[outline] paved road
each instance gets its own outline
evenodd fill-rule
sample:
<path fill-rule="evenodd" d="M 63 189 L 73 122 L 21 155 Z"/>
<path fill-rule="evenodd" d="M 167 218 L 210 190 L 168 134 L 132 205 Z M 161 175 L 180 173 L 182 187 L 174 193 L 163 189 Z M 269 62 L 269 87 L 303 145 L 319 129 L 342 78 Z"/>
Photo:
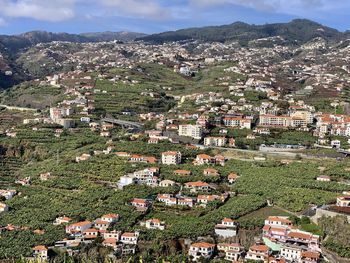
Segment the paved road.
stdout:
<path fill-rule="evenodd" d="M 143 124 L 136 122 L 134 122 L 122 120 L 110 118 L 105 118 L 100 120 L 103 122 L 106 122 L 115 124 L 123 126 L 128 126 L 140 129 L 141 128 L 143 127 Z"/>
<path fill-rule="evenodd" d="M 30 108 L 20 107 L 5 105 L 1 105 L 0 103 L 0 107 L 6 108 L 6 109 L 10 110 L 25 111 L 36 111 L 34 112 L 38 111 L 38 109 Z"/>
<path fill-rule="evenodd" d="M 206 149 L 208 148 L 212 148 L 216 149 L 229 151 L 233 152 L 237 152 L 248 153 L 256 155 L 265 156 L 263 155 L 270 156 L 279 156 L 289 158 L 295 158 L 296 156 L 300 156 L 303 158 L 309 158 L 311 157 L 303 154 L 292 152 L 264 152 L 252 150 L 238 149 L 234 148 L 216 147 L 202 147 Z"/>

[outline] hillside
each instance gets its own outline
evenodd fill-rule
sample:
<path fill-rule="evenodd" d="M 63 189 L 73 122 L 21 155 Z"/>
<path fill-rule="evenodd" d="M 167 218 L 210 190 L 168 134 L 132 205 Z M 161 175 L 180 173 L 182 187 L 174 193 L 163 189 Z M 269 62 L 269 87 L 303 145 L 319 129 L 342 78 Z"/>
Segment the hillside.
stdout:
<path fill-rule="evenodd" d="M 41 43 L 47 43 L 55 41 L 63 41 L 81 43 L 93 42 L 110 41 L 118 40 L 121 41 L 131 41 L 137 38 L 145 36 L 145 34 L 132 32 L 109 32 L 91 33 L 77 34 L 59 33 L 55 33 L 43 31 L 33 31 L 22 34 L 10 36 L 6 35 L 0 35 L 0 43 L 5 47 L 12 52 L 17 52 L 22 49 L 27 48 L 36 44 Z"/>
<path fill-rule="evenodd" d="M 239 43 L 244 45 L 253 40 L 264 38 L 280 36 L 290 44 L 295 44 L 295 40 L 300 44 L 311 40 L 317 37 L 321 37 L 331 41 L 339 40 L 345 37 L 345 33 L 341 33 L 335 29 L 330 28 L 309 20 L 302 19 L 298 19 L 287 23 L 283 23 L 259 25 L 250 25 L 242 22 L 238 22 L 228 25 L 185 29 L 157 34 L 147 36 L 139 39 L 147 42 L 156 43 L 160 43 L 176 41 L 188 40 L 192 39 L 197 40 L 215 42 L 238 41 Z"/>

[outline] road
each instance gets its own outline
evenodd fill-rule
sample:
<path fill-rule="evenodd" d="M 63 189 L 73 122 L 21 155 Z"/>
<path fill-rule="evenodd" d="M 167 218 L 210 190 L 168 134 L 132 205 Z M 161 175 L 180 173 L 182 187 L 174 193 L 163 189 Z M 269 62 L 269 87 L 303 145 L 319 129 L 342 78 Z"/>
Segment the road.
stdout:
<path fill-rule="evenodd" d="M 110 118 L 105 118 L 100 120 L 103 122 L 106 122 L 115 124 L 123 126 L 127 126 L 136 128 L 140 129 L 144 126 L 141 123 L 128 121 L 116 119 Z"/>
<path fill-rule="evenodd" d="M 5 105 L 1 105 L 0 103 L 0 107 L 6 108 L 6 109 L 10 110 L 25 111 L 31 111 L 36 112 L 39 110 L 37 109 L 30 108 L 20 107 Z"/>
<path fill-rule="evenodd" d="M 213 148 L 211 149 L 216 149 L 234 152 L 238 152 L 252 154 L 262 156 L 276 156 L 288 158 L 293 158 L 293 159 L 297 156 L 299 156 L 303 158 L 309 158 L 311 157 L 303 154 L 292 152 L 264 152 L 252 150 L 238 149 L 234 148 L 216 147 L 203 147 L 202 145 L 203 148 L 208 149 Z"/>

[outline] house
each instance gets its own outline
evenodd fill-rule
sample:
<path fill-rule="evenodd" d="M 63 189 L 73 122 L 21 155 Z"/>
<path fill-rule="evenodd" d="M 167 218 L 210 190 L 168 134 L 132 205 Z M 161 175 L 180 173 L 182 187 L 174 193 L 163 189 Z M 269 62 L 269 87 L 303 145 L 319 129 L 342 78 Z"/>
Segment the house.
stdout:
<path fill-rule="evenodd" d="M 235 183 L 236 181 L 239 177 L 236 173 L 230 173 L 227 177 L 228 182 L 231 184 Z"/>
<path fill-rule="evenodd" d="M 211 168 L 207 168 L 203 170 L 203 175 L 208 176 L 218 176 L 220 175 L 218 171 L 218 170 Z"/>
<path fill-rule="evenodd" d="M 247 254 L 245 259 L 252 260 L 265 261 L 268 259 L 269 255 L 269 247 L 265 245 L 258 244 L 254 244 L 256 245 L 251 246 Z"/>
<path fill-rule="evenodd" d="M 9 207 L 4 203 L 0 202 L 0 213 L 3 212 L 7 212 L 9 209 Z"/>
<path fill-rule="evenodd" d="M 76 162 L 79 163 L 79 162 L 89 160 L 87 159 L 91 158 L 91 155 L 89 154 L 83 154 L 80 156 L 76 157 Z"/>
<path fill-rule="evenodd" d="M 138 240 L 139 234 L 139 232 L 126 232 L 122 234 L 120 240 L 121 243 L 126 244 L 132 245 L 136 245 Z"/>
<path fill-rule="evenodd" d="M 88 221 L 83 221 L 76 223 L 66 226 L 66 233 L 69 234 L 81 234 L 83 231 L 92 227 L 92 222 Z"/>
<path fill-rule="evenodd" d="M 226 158 L 224 156 L 220 155 L 215 155 L 214 158 L 214 162 L 217 166 L 218 165 L 224 166 L 225 164 Z"/>
<path fill-rule="evenodd" d="M 118 239 L 114 238 L 105 238 L 102 243 L 103 246 L 112 248 L 113 250 L 117 250 L 118 246 Z"/>
<path fill-rule="evenodd" d="M 34 247 L 33 248 L 33 256 L 38 259 L 43 260 L 43 261 L 48 260 L 48 247 L 43 245 L 39 245 Z"/>
<path fill-rule="evenodd" d="M 30 185 L 31 181 L 31 177 L 24 177 L 26 178 L 16 180 L 15 183 L 18 184 L 23 185 L 21 186 L 26 186 Z"/>
<path fill-rule="evenodd" d="M 291 221 L 287 218 L 289 217 L 273 216 L 269 216 L 265 221 L 265 225 L 273 226 L 277 226 L 277 227 L 281 226 L 286 227 L 291 227 L 293 225 Z"/>
<path fill-rule="evenodd" d="M 311 251 L 304 251 L 303 253 L 302 251 L 301 258 L 301 263 L 318 263 L 320 260 L 320 253 Z"/>
<path fill-rule="evenodd" d="M 195 200 L 193 198 L 181 197 L 177 199 L 177 205 L 182 206 L 184 206 L 193 207 L 193 206 L 195 202 Z"/>
<path fill-rule="evenodd" d="M 229 218 L 224 218 L 221 222 L 221 223 L 216 225 L 215 228 L 215 234 L 217 235 L 225 238 L 234 237 L 237 235 L 237 231 L 238 225 L 235 221 Z"/>
<path fill-rule="evenodd" d="M 42 181 L 46 181 L 51 177 L 51 173 L 49 171 L 48 173 L 44 173 L 40 174 L 40 180 Z"/>
<path fill-rule="evenodd" d="M 96 239 L 98 236 L 99 232 L 100 231 L 95 228 L 88 228 L 90 229 L 86 229 L 82 231 L 83 237 L 85 239 Z"/>
<path fill-rule="evenodd" d="M 148 143 L 149 144 L 158 144 L 159 142 L 159 138 L 149 138 Z"/>
<path fill-rule="evenodd" d="M 294 246 L 290 244 L 286 244 L 281 246 L 281 250 L 280 252 L 281 256 L 290 262 L 299 262 L 301 261 L 301 257 L 303 250 L 300 246 L 294 245 Z"/>
<path fill-rule="evenodd" d="M 217 245 L 218 251 L 226 253 L 225 254 L 225 260 L 232 261 L 230 262 L 237 261 L 241 258 L 244 251 L 244 249 L 240 244 L 236 243 L 226 244 L 228 243 L 221 243 Z"/>
<path fill-rule="evenodd" d="M 117 214 L 105 214 L 107 215 L 103 215 L 101 218 L 101 220 L 107 222 L 111 224 L 112 223 L 114 223 L 118 221 L 119 219 L 119 215 Z"/>
<path fill-rule="evenodd" d="M 197 154 L 195 161 L 194 161 L 196 165 L 200 165 L 209 164 L 213 163 L 213 158 L 210 156 L 206 154 L 199 154 L 198 156 Z"/>
<path fill-rule="evenodd" d="M 110 225 L 110 222 L 100 219 L 98 219 L 94 221 L 94 227 L 100 230 L 107 230 Z"/>
<path fill-rule="evenodd" d="M 165 222 L 163 221 L 158 220 L 160 219 L 150 219 L 148 220 L 141 225 L 143 225 L 148 229 L 153 229 L 164 230 L 165 228 Z"/>
<path fill-rule="evenodd" d="M 220 147 L 224 147 L 227 141 L 228 140 L 224 137 L 205 137 L 204 140 L 204 145 L 209 147 L 211 146 Z"/>
<path fill-rule="evenodd" d="M 119 157 L 124 157 L 129 158 L 130 156 L 130 154 L 126 152 L 115 152 L 115 155 Z"/>
<path fill-rule="evenodd" d="M 57 217 L 54 222 L 53 224 L 56 225 L 66 224 L 70 222 L 72 219 L 68 217 L 64 216 L 60 217 Z"/>
<path fill-rule="evenodd" d="M 340 207 L 350 207 L 350 195 L 348 196 L 341 196 L 337 197 L 337 203 L 336 205 Z"/>
<path fill-rule="evenodd" d="M 228 146 L 233 148 L 236 147 L 236 140 L 234 138 L 230 138 L 229 141 Z"/>
<path fill-rule="evenodd" d="M 113 230 L 111 231 L 105 231 L 103 234 L 103 238 L 105 239 L 112 238 L 117 240 L 118 241 L 120 239 L 121 233 L 120 231 Z"/>
<path fill-rule="evenodd" d="M 211 190 L 210 187 L 211 186 L 207 183 L 199 181 L 195 182 L 191 182 L 185 183 L 185 187 L 186 189 L 190 189 L 191 192 L 207 192 Z"/>
<path fill-rule="evenodd" d="M 198 243 L 193 243 L 190 247 L 189 252 L 189 256 L 193 258 L 193 261 L 196 261 L 201 258 L 208 259 L 209 259 L 214 255 L 215 249 L 215 244 L 205 243 L 206 242 L 202 242 Z"/>
<path fill-rule="evenodd" d="M 320 237 L 311 233 L 305 231 L 295 230 L 291 230 L 287 235 L 287 242 L 297 243 L 302 246 L 302 245 L 313 251 L 320 251 Z"/>
<path fill-rule="evenodd" d="M 168 206 L 177 205 L 177 198 L 173 197 L 173 195 L 171 194 L 158 194 L 157 199 L 157 201 L 165 203 Z"/>
<path fill-rule="evenodd" d="M 197 203 L 205 205 L 216 200 L 223 201 L 224 201 L 224 197 L 216 195 L 198 195 L 197 199 Z"/>
<path fill-rule="evenodd" d="M 319 175 L 316 179 L 317 181 L 326 182 L 330 182 L 331 181 L 331 177 L 330 176 L 322 175 L 320 177 Z"/>
<path fill-rule="evenodd" d="M 130 162 L 134 162 L 151 163 L 156 163 L 157 161 L 158 160 L 154 157 L 150 156 L 144 156 L 136 154 L 132 154 L 129 159 Z"/>
<path fill-rule="evenodd" d="M 164 180 L 160 182 L 159 185 L 161 187 L 170 187 L 175 185 L 175 182 L 171 180 Z"/>
<path fill-rule="evenodd" d="M 0 196 L 4 197 L 6 200 L 10 200 L 11 199 L 16 195 L 17 191 L 15 190 L 0 190 Z"/>
<path fill-rule="evenodd" d="M 183 176 L 187 176 L 191 175 L 191 171 L 187 170 L 175 170 L 174 173 L 176 175 Z"/>
<path fill-rule="evenodd" d="M 137 208 L 138 211 L 147 211 L 151 206 L 151 202 L 149 200 L 143 199 L 135 198 L 131 201 L 131 205 Z"/>
<path fill-rule="evenodd" d="M 224 116 L 223 121 L 224 125 L 228 127 L 236 127 L 242 129 L 251 129 L 251 119 L 246 118 L 243 116 L 231 116 L 227 115 L 229 116 Z"/>
<path fill-rule="evenodd" d="M 176 165 L 181 163 L 181 157 L 182 159 L 181 152 L 171 151 L 167 151 L 169 152 L 163 152 L 162 155 L 162 164 L 169 165 Z"/>
<path fill-rule="evenodd" d="M 331 143 L 331 147 L 333 148 L 340 149 L 341 145 L 341 141 L 339 140 L 332 140 Z"/>
<path fill-rule="evenodd" d="M 202 138 L 203 131 L 203 127 L 200 125 L 179 125 L 178 133 L 180 137 L 181 136 L 189 137 L 199 140 Z"/>

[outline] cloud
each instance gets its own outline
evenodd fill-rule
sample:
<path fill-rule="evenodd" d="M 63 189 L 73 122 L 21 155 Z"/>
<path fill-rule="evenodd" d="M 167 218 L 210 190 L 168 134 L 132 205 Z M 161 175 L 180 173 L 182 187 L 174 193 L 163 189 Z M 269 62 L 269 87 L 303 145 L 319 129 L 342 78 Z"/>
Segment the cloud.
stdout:
<path fill-rule="evenodd" d="M 211 6 L 229 4 L 242 6 L 255 9 L 261 11 L 265 11 L 282 13 L 291 14 L 296 14 L 299 12 L 304 12 L 314 10 L 320 10 L 325 6 L 326 2 L 325 0 L 189 0 L 191 4 L 200 7 L 207 7 Z M 332 0 L 340 2 L 345 0 Z"/>
<path fill-rule="evenodd" d="M 7 23 L 4 19 L 0 17 L 0 27 L 8 25 L 7 24 Z"/>
<path fill-rule="evenodd" d="M 156 20 L 161 20 L 170 18 L 172 16 L 170 11 L 168 8 L 164 7 L 154 0 L 102 0 L 97 2 L 101 5 L 108 8 L 109 13 L 118 15 L 123 16 L 129 16 L 133 17 L 146 18 Z"/>
<path fill-rule="evenodd" d="M 0 12 L 3 16 L 12 17 L 17 17 L 30 18 L 43 21 L 57 22 L 69 19 L 74 17 L 74 8 L 75 0 L 62 0 L 58 1 L 44 0 L 19 0 L 15 1 L 9 0 L 0 0 Z"/>

